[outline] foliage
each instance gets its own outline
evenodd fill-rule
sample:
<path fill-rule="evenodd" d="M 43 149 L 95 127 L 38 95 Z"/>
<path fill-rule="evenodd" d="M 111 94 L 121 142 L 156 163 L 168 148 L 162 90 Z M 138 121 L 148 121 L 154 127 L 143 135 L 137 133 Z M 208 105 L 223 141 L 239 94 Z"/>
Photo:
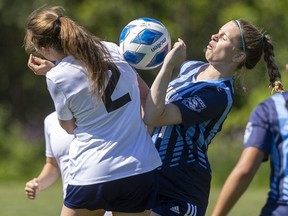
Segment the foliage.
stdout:
<path fill-rule="evenodd" d="M 185 0 L 148 0 L 144 1 L 136 0 L 41 0 L 0 0 L 0 25 L 1 29 L 0 52 L 0 135 L 2 142 L 0 143 L 1 169 L 0 178 L 10 178 L 27 174 L 32 170 L 36 170 L 35 164 L 31 160 L 35 158 L 43 158 L 43 132 L 43 118 L 54 109 L 52 101 L 48 93 L 44 77 L 36 77 L 26 66 L 28 57 L 22 47 L 25 30 L 25 20 L 32 11 L 44 5 L 63 5 L 66 9 L 69 16 L 98 36 L 106 40 L 112 41 L 117 43 L 120 32 L 125 25 L 132 20 L 139 17 L 151 17 L 161 20 L 169 30 L 173 41 L 180 37 L 186 42 L 188 49 L 187 58 L 205 60 L 203 50 L 207 45 L 212 34 L 216 32 L 226 22 L 232 19 L 245 18 L 264 28 L 274 41 L 275 56 L 280 69 L 283 70 L 287 59 L 286 38 L 285 32 L 288 32 L 288 16 L 286 16 L 286 2 L 276 0 L 245 0 L 241 1 L 231 0 L 216 0 L 212 2 L 208 0 L 195 1 Z M 231 136 L 242 133 L 249 115 L 256 104 L 271 94 L 268 88 L 268 79 L 263 61 L 252 71 L 243 72 L 237 79 L 237 88 L 234 106 L 224 125 L 222 133 L 227 136 Z M 158 70 L 152 71 L 140 71 L 141 75 L 150 86 Z M 244 86 L 247 91 L 242 91 Z"/>
<path fill-rule="evenodd" d="M 0 160 L 0 180 L 1 182 L 9 180 L 23 180 L 28 178 L 36 176 L 42 167 L 45 161 L 44 152 L 44 145 L 39 145 L 39 141 L 24 138 L 22 133 L 23 129 L 23 125 L 18 123 L 14 123 L 8 130 L 4 131 L 0 131 L 0 138 L 2 141 L 0 148 L 1 155 Z"/>
<path fill-rule="evenodd" d="M 244 131 L 243 130 L 239 130 L 229 135 L 225 133 L 220 133 L 212 142 L 209 147 L 208 156 L 211 164 L 212 172 L 212 187 L 218 187 L 224 184 L 225 180 L 232 170 L 236 164 L 241 154 L 243 149 L 243 145 L 242 143 Z M 253 179 L 253 184 L 258 187 L 263 188 L 263 187 L 268 188 L 269 181 L 270 167 L 270 162 L 263 162 L 257 172 Z"/>

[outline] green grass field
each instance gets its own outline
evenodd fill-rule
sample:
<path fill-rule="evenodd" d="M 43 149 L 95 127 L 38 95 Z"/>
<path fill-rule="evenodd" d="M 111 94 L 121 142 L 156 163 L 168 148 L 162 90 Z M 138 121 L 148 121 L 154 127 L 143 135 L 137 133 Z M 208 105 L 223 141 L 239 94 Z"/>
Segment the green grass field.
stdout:
<path fill-rule="evenodd" d="M 0 215 L 3 216 L 56 216 L 60 214 L 60 210 L 62 205 L 62 199 L 61 186 L 60 182 L 56 184 L 48 190 L 41 192 L 38 196 L 36 200 L 28 200 L 24 192 L 24 183 L 1 183 L 0 186 L 0 204 L 1 202 Z M 241 198 L 237 204 L 229 215 L 230 216 L 253 216 L 258 214 L 262 206 L 265 201 L 267 191 L 264 189 L 260 189 L 252 185 L 245 194 Z M 210 215 L 219 191 L 220 190 L 216 188 L 212 188 L 211 193 L 210 199 L 210 203 L 206 215 L 209 216 Z"/>
<path fill-rule="evenodd" d="M 259 215 L 261 209 L 265 202 L 266 202 L 267 190 L 253 187 L 250 187 L 246 192 L 240 199 L 229 214 L 229 216 L 255 216 Z M 214 206 L 218 195 L 220 191 L 219 190 L 218 188 L 212 188 L 210 198 L 210 203 L 207 210 L 207 216 L 210 216 L 212 212 Z"/>
<path fill-rule="evenodd" d="M 60 211 L 62 204 L 62 193 L 61 184 L 57 183 L 47 190 L 42 192 L 38 194 L 37 200 L 28 200 L 24 191 L 24 186 L 25 182 L 21 183 L 2 183 L 1 181 L 0 188 L 0 204 L 1 202 L 0 215 L 3 216 L 55 216 L 60 215 Z"/>

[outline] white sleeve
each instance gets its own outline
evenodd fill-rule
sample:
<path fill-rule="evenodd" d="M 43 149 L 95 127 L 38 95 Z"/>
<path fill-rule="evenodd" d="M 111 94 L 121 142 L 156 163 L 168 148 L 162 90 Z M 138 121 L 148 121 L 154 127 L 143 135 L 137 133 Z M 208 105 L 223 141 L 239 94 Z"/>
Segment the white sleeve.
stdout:
<path fill-rule="evenodd" d="M 48 157 L 54 157 L 51 145 L 51 139 L 50 132 L 49 128 L 53 125 L 50 125 L 50 123 L 49 119 L 51 115 L 51 114 L 47 116 L 44 121 L 44 128 L 45 144 L 45 156 Z"/>
<path fill-rule="evenodd" d="M 46 79 L 47 83 L 48 89 L 52 98 L 54 102 L 55 109 L 57 113 L 58 118 L 61 120 L 69 120 L 73 118 L 73 115 L 71 111 L 68 106 L 69 104 L 69 100 L 68 102 L 65 96 L 65 95 L 62 90 L 58 88 L 58 87 L 53 81 L 48 78 Z"/>

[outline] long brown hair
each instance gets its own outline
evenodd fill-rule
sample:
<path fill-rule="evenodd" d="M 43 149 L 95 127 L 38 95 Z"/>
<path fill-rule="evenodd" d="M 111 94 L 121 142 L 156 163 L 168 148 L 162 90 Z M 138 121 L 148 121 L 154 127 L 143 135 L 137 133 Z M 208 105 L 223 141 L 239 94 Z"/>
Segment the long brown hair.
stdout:
<path fill-rule="evenodd" d="M 35 11 L 28 17 L 26 30 L 26 34 L 24 40 L 24 44 L 26 52 L 31 51 L 31 45 L 37 48 L 44 47 L 50 47 L 66 55 L 70 55 L 83 64 L 87 69 L 89 78 L 92 80 L 92 92 L 96 94 L 99 99 L 103 93 L 105 86 L 105 80 L 108 75 L 108 70 L 117 67 L 112 63 L 110 54 L 99 38 L 95 36 L 66 16 L 64 14 L 65 11 L 63 7 L 59 6 L 54 6 L 52 7 L 47 7 L 41 8 Z"/>
<path fill-rule="evenodd" d="M 273 46 L 270 37 L 261 30 L 259 30 L 256 26 L 245 20 L 241 19 L 237 21 L 240 23 L 239 28 L 243 28 L 240 30 L 243 31 L 243 41 L 241 41 L 241 38 L 238 40 L 242 42 L 238 44 L 242 44 L 242 50 L 246 52 L 246 57 L 244 61 L 240 64 L 240 68 L 243 67 L 250 69 L 254 68 L 261 58 L 263 53 L 264 60 L 266 63 L 266 67 L 269 77 L 270 86 L 274 92 L 283 92 L 283 87 L 281 81 L 281 74 L 275 60 L 274 55 Z"/>

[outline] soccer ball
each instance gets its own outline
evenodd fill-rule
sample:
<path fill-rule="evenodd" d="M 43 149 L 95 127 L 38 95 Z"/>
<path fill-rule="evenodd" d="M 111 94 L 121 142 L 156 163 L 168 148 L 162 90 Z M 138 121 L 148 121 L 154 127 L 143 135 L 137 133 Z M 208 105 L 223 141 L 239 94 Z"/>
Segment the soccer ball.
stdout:
<path fill-rule="evenodd" d="M 163 24 L 157 20 L 150 18 L 145 17 L 136 19 L 127 24 L 123 29 L 120 35 L 119 42 L 120 47 L 123 51 L 124 57 L 128 63 L 132 66 L 137 69 L 144 70 L 148 70 L 153 69 L 159 66 L 163 63 L 165 57 L 171 48 L 171 40 L 169 32 Z"/>

